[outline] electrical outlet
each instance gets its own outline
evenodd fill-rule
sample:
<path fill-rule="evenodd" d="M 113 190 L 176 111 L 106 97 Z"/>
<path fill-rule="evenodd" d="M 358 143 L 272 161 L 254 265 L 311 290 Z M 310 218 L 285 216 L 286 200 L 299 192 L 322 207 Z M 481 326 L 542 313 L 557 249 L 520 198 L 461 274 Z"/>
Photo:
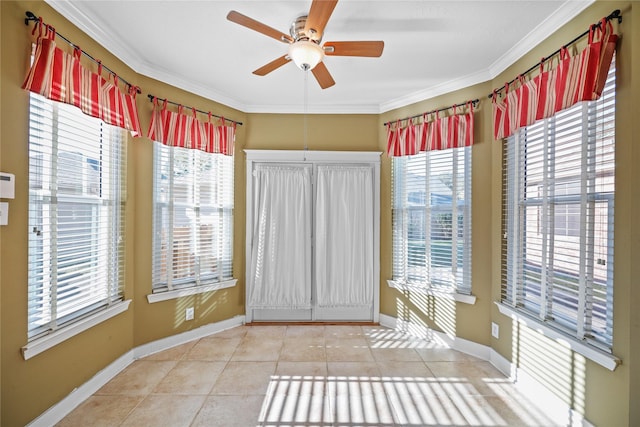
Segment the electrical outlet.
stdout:
<path fill-rule="evenodd" d="M 499 339 L 499 326 L 497 323 L 493 322 L 491 324 L 491 332 L 493 337 L 497 339 Z"/>
<path fill-rule="evenodd" d="M 186 308 L 185 316 L 185 320 L 187 321 L 195 319 L 194 318 L 194 308 L 192 307 L 188 307 L 190 308 Z"/>

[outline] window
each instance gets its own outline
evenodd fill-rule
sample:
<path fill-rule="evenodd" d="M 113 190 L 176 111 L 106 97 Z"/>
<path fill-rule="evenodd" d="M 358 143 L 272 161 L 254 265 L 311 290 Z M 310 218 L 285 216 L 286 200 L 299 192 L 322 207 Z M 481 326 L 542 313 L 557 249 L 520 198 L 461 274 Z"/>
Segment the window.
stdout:
<path fill-rule="evenodd" d="M 29 341 L 39 338 L 81 319 L 104 310 L 123 299 L 123 250 L 125 170 L 125 136 L 122 130 L 105 124 L 101 120 L 84 115 L 78 108 L 49 100 L 31 92 L 30 99 L 29 143 L 28 330 Z"/>
<path fill-rule="evenodd" d="M 233 157 L 194 150 L 167 146 L 155 141 L 154 151 L 153 292 L 162 292 L 208 285 L 232 279 L 233 205 Z"/>
<path fill-rule="evenodd" d="M 521 129 L 506 142 L 504 156 L 503 211 L 502 302 L 558 330 L 598 348 L 610 350 L 612 343 L 613 317 L 613 250 L 615 151 L 615 70 L 612 65 L 602 97 L 597 101 L 580 103 L 551 117 Z"/>
<path fill-rule="evenodd" d="M 471 294 L 471 147 L 424 152 L 413 156 L 393 158 L 392 184 L 393 188 L 393 281 L 402 284 L 465 294 Z"/>

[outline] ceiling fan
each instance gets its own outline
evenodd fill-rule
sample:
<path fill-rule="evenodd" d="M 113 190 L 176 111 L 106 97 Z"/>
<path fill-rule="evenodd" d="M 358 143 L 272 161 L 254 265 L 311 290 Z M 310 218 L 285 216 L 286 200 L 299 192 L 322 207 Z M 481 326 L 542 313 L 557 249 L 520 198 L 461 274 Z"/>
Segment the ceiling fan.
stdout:
<path fill-rule="evenodd" d="M 324 56 L 341 56 L 380 57 L 384 47 L 384 41 L 342 41 L 321 43 L 324 29 L 336 5 L 339 0 L 313 0 L 308 15 L 299 16 L 290 26 L 290 36 L 236 11 L 230 11 L 227 16 L 228 20 L 273 38 L 279 41 L 289 44 L 288 53 L 255 70 L 253 74 L 263 76 L 293 60 L 296 65 L 304 71 L 311 70 L 322 89 L 333 86 L 335 82 L 323 62 Z"/>

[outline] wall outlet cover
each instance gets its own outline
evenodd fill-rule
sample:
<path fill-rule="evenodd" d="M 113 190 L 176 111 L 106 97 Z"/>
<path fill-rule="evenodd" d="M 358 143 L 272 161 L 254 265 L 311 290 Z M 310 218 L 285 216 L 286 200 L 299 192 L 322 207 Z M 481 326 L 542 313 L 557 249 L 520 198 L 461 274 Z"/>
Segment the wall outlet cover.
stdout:
<path fill-rule="evenodd" d="M 194 308 L 192 307 L 190 307 L 186 309 L 185 314 L 185 320 L 193 320 L 194 318 Z"/>

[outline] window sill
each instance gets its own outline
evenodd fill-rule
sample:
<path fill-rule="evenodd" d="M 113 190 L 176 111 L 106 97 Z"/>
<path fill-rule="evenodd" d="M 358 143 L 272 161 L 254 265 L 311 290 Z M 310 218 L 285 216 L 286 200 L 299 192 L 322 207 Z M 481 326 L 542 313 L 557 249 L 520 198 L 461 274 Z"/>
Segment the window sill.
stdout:
<path fill-rule="evenodd" d="M 575 352 L 613 372 L 622 361 L 614 355 L 593 347 L 567 335 L 535 319 L 522 314 L 518 310 L 498 302 L 495 302 L 501 314 L 508 316 L 547 337 L 565 345 Z"/>
<path fill-rule="evenodd" d="M 222 282 L 214 283 L 209 285 L 197 286 L 175 290 L 160 292 L 147 295 L 147 299 L 150 304 L 169 300 L 187 296 L 195 295 L 227 288 L 235 287 L 238 279 L 232 279 Z"/>
<path fill-rule="evenodd" d="M 387 280 L 388 286 L 401 291 L 406 291 L 417 292 L 426 295 L 452 300 L 463 303 L 473 305 L 476 301 L 476 297 L 472 295 L 463 294 L 455 292 L 423 287 L 411 284 L 409 284 L 392 280 Z"/>
<path fill-rule="evenodd" d="M 101 311 L 62 328 L 43 337 L 36 339 L 22 347 L 21 351 L 24 359 L 27 360 L 53 347 L 62 342 L 91 328 L 96 325 L 105 321 L 127 310 L 132 300 L 125 300 Z"/>

